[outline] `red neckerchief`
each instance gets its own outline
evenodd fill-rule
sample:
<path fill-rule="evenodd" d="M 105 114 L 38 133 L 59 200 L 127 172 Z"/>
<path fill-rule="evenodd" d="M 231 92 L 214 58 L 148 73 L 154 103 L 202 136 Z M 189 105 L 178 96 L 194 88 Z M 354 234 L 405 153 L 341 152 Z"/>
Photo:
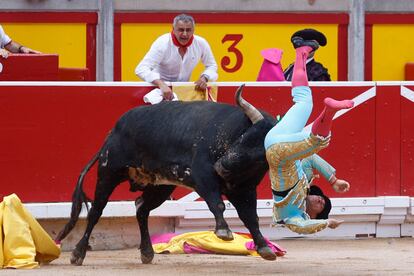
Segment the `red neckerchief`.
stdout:
<path fill-rule="evenodd" d="M 174 45 L 185 50 L 184 51 L 185 53 L 187 49 L 192 43 L 194 38 L 193 34 L 191 37 L 188 42 L 184 45 L 181 44 L 176 37 L 173 32 L 172 30 L 171 34 L 172 40 Z"/>

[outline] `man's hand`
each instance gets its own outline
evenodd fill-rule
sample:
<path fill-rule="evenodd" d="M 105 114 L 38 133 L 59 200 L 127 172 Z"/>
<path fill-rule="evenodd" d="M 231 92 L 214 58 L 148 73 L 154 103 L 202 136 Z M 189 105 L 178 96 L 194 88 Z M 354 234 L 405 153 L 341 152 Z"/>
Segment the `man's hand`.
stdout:
<path fill-rule="evenodd" d="M 163 99 L 167 101 L 171 101 L 173 98 L 173 93 L 170 87 L 165 85 L 165 86 L 160 87 L 161 90 L 163 94 Z"/>
<path fill-rule="evenodd" d="M 339 193 L 343 193 L 349 191 L 350 187 L 350 185 L 347 181 L 340 179 L 336 179 L 336 180 L 332 185 L 333 189 L 337 192 Z"/>
<path fill-rule="evenodd" d="M 203 74 L 195 83 L 195 90 L 199 91 L 203 91 L 202 92 L 206 90 L 207 86 L 207 81 L 208 81 L 206 77 Z"/>
<path fill-rule="evenodd" d="M 330 219 L 326 220 L 328 221 L 328 227 L 332 229 L 334 229 L 338 227 L 338 226 L 344 222 L 343 220 Z"/>
<path fill-rule="evenodd" d="M 29 54 L 41 54 L 41 52 L 36 50 L 34 50 L 30 48 L 23 46 L 20 49 L 20 53 Z"/>
<path fill-rule="evenodd" d="M 9 54 L 9 53 L 10 52 L 5 49 L 1 48 L 0 51 L 0 56 L 4 58 L 7 58 Z"/>
<path fill-rule="evenodd" d="M 163 94 L 163 100 L 169 101 L 173 99 L 173 93 L 170 87 L 163 82 L 162 80 L 158 79 L 159 80 L 154 80 L 152 83 L 158 86 L 159 88 Z"/>

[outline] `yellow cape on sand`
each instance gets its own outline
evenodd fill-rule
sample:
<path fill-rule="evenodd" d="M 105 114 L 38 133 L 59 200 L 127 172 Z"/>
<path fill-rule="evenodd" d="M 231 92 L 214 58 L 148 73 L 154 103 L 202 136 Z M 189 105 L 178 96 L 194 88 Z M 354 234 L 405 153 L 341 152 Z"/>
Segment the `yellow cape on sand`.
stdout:
<path fill-rule="evenodd" d="M 173 237 L 167 243 L 153 243 L 153 248 L 156 254 L 162 253 L 181 254 L 186 253 L 184 249 L 185 244 L 198 248 L 210 251 L 210 253 L 237 255 L 245 255 L 260 256 L 255 249 L 250 250 L 246 247 L 246 243 L 251 242 L 252 238 L 247 234 L 237 233 L 233 233 L 234 240 L 229 241 L 225 241 L 217 237 L 213 231 L 200 231 L 198 232 L 191 232 L 177 235 Z M 281 247 L 279 256 L 285 255 L 283 254 L 287 252 Z"/>
<path fill-rule="evenodd" d="M 22 204 L 19 198 L 14 194 L 11 195 L 4 197 L 0 205 L 0 262 L 1 268 L 24 268 L 26 269 L 38 267 L 39 263 L 50 262 L 60 256 L 60 249 L 47 233 Z"/>
<path fill-rule="evenodd" d="M 177 94 L 179 100 L 184 101 L 192 101 L 205 100 L 209 100 L 208 93 L 208 91 L 199 91 L 195 90 L 195 85 L 193 84 L 189 84 L 191 85 L 173 85 L 172 88 L 172 92 Z M 214 85 L 214 86 L 209 85 L 210 89 L 210 94 L 212 98 L 216 101 L 218 92 L 218 87 Z"/>

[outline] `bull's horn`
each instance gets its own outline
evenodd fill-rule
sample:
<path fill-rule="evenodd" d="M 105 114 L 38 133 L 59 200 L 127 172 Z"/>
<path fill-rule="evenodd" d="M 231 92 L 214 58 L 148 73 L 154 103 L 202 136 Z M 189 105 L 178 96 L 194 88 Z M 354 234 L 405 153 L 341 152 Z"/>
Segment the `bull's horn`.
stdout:
<path fill-rule="evenodd" d="M 242 98 L 241 94 L 245 84 L 243 84 L 237 89 L 236 93 L 235 98 L 236 103 L 241 107 L 244 112 L 249 118 L 252 122 L 254 124 L 263 119 L 264 119 L 263 115 L 252 105 L 248 102 Z"/>

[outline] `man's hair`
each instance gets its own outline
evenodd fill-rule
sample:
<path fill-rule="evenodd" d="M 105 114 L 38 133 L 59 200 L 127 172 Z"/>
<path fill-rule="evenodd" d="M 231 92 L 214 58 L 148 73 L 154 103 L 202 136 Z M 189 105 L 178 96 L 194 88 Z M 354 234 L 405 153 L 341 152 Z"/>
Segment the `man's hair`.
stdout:
<path fill-rule="evenodd" d="M 195 22 L 193 17 L 189 15 L 185 14 L 181 14 L 177 16 L 176 16 L 173 21 L 173 27 L 175 27 L 179 20 L 180 21 L 187 22 L 191 22 L 194 28 L 195 26 Z"/>

